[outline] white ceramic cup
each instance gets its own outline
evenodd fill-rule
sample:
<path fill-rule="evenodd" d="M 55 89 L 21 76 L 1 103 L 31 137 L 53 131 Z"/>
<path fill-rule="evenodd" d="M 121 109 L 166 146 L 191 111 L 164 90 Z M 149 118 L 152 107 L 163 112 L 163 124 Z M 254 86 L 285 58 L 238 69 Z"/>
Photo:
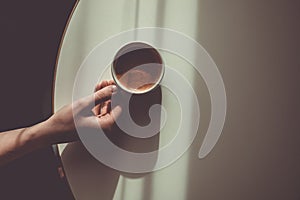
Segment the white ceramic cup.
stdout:
<path fill-rule="evenodd" d="M 164 67 L 163 60 L 160 54 L 157 49 L 146 43 L 142 42 L 132 42 L 125 45 L 118 50 L 114 58 L 111 68 L 112 77 L 118 86 L 125 91 L 132 94 L 143 94 L 149 92 L 157 87 L 160 83 L 163 77 L 165 68 Z"/>

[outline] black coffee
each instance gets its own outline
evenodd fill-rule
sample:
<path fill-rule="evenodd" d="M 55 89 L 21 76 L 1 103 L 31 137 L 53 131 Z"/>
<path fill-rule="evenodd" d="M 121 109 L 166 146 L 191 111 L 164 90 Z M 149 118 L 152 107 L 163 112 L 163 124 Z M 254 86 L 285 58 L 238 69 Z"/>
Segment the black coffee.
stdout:
<path fill-rule="evenodd" d="M 149 45 L 144 43 L 139 42 L 135 42 L 127 45 L 120 49 L 116 55 L 113 64 L 113 69 L 115 72 L 116 77 L 123 87 L 131 91 L 136 91 L 141 92 L 146 91 L 155 85 L 160 79 L 162 74 L 163 66 L 162 59 L 160 55 L 156 49 Z"/>

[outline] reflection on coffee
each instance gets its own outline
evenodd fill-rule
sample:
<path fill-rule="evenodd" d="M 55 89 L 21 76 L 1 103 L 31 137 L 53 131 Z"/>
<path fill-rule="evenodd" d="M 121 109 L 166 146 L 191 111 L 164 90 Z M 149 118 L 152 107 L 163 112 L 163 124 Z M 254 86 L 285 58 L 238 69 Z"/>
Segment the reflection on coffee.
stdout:
<path fill-rule="evenodd" d="M 159 82 L 163 72 L 163 65 L 161 57 L 157 50 L 147 44 L 139 42 L 135 42 L 127 45 L 120 49 L 116 55 L 113 64 L 113 68 L 115 75 L 120 85 L 121 83 L 123 87 L 130 91 L 134 91 L 141 92 L 149 90 L 153 87 Z"/>

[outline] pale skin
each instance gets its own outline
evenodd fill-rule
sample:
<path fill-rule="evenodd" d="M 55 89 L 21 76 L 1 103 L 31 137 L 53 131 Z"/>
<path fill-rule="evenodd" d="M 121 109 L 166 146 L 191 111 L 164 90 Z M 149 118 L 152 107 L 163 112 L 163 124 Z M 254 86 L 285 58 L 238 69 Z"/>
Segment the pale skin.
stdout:
<path fill-rule="evenodd" d="M 121 107 L 117 106 L 112 109 L 111 110 L 110 103 L 111 96 L 115 94 L 117 89 L 113 81 L 103 81 L 96 86 L 94 94 L 78 100 L 69 105 L 65 106 L 58 111 L 45 121 L 44 121 L 33 126 L 4 132 L 0 133 L 0 166 L 19 158 L 28 153 L 50 145 L 65 142 L 69 142 L 78 140 L 78 136 L 76 132 L 76 128 L 87 128 L 96 129 L 100 127 L 106 132 L 110 132 L 116 118 L 118 118 L 121 112 Z M 76 127 L 75 124 L 74 119 L 76 119 Z"/>

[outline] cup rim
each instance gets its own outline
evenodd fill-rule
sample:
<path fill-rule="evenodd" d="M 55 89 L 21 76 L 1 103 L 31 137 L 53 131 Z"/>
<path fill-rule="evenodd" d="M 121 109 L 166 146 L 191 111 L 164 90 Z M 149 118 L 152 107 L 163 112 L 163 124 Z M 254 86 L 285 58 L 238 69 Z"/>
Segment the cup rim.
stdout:
<path fill-rule="evenodd" d="M 112 77 L 118 87 L 127 92 L 133 94 L 144 94 L 149 92 L 153 90 L 157 87 L 160 85 L 158 84 L 160 84 L 165 72 L 165 63 L 162 57 L 157 48 L 154 47 L 150 44 L 146 42 L 142 41 L 135 41 L 131 42 L 128 42 L 123 45 L 117 50 L 112 62 L 111 67 L 111 71 Z M 144 45 L 146 45 L 153 49 L 158 55 L 159 56 L 162 63 L 161 65 L 162 65 L 161 73 L 158 79 L 153 85 L 153 86 L 149 88 L 146 90 L 138 91 L 140 90 L 131 90 L 123 86 L 123 85 L 116 77 L 116 73 L 114 69 L 114 62 L 116 59 L 116 57 L 120 51 L 121 50 L 128 45 L 135 44 L 137 44 L 140 43 Z"/>

